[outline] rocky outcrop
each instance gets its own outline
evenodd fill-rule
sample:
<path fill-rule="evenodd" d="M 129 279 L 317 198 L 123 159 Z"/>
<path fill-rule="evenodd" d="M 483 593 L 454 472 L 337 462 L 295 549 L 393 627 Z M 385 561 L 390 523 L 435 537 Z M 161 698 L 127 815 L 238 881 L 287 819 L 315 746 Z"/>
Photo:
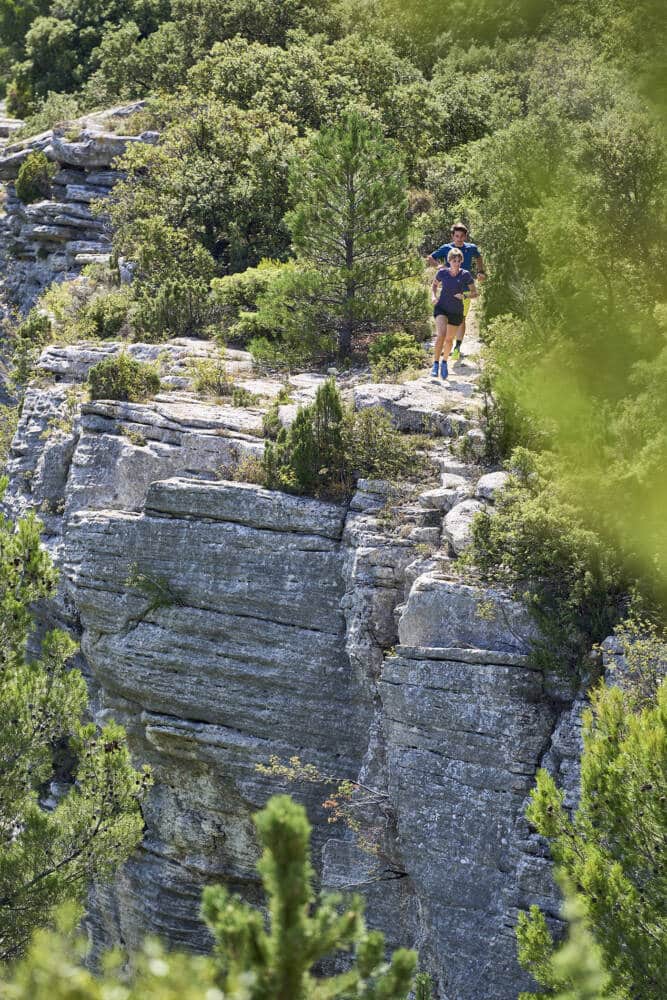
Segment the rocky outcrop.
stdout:
<path fill-rule="evenodd" d="M 203 950 L 210 943 L 198 916 L 201 887 L 221 879 L 251 902 L 260 902 L 252 814 L 276 791 L 287 790 L 305 802 L 314 825 L 315 859 L 323 887 L 360 890 L 367 899 L 369 922 L 385 930 L 391 944 L 415 945 L 435 979 L 439 1000 L 510 1000 L 530 985 L 515 961 L 514 927 L 518 911 L 538 902 L 555 920 L 559 907 L 545 844 L 528 829 L 522 812 L 538 766 L 546 764 L 575 796 L 579 706 L 572 707 L 572 693 L 548 686 L 526 657 L 536 630 L 524 609 L 504 594 L 460 580 L 456 560 L 472 509 L 490 509 L 501 481 L 456 457 L 450 424 L 431 425 L 430 452 L 439 472 L 420 489 L 363 479 L 348 505 L 278 494 L 231 478 L 239 459 L 260 455 L 262 415 L 283 384 L 277 378 L 254 379 L 247 354 L 228 352 L 226 363 L 239 384 L 261 397 L 249 408 L 199 398 L 192 392 L 187 359 L 212 350 L 200 342 L 181 340 L 162 345 L 129 345 L 133 355 L 162 364 L 163 390 L 143 404 L 85 400 L 83 382 L 91 364 L 122 346 L 110 343 L 47 348 L 39 362 L 42 377 L 26 394 L 10 460 L 7 505 L 12 514 L 36 507 L 45 521 L 45 539 L 62 570 L 59 599 L 43 613 L 78 633 L 97 719 L 112 715 L 126 726 L 134 756 L 154 769 L 155 784 L 145 807 L 146 833 L 142 846 L 110 885 L 96 887 L 90 906 L 90 929 L 97 947 L 116 941 L 135 946 L 146 933 L 158 933 L 172 943 Z M 474 419 L 474 369 L 444 385 L 423 380 L 397 395 L 389 385 L 364 386 L 357 375 L 339 379 L 345 396 L 361 408 L 372 398 L 402 426 L 418 424 L 427 410 Z M 358 780 L 369 794 L 360 816 L 374 852 L 362 851 L 350 831 L 331 826 L 322 804 L 328 789 L 318 784 L 293 784 L 256 770 L 274 755 L 284 761 L 295 755 L 328 776 Z M 300 402 L 311 400 L 323 377 L 305 374 L 286 381 L 293 400 L 280 410 L 287 423 Z"/>
<path fill-rule="evenodd" d="M 124 174 L 112 166 L 132 142 L 156 143 L 158 136 L 155 132 L 144 132 L 138 135 L 125 135 L 107 130 L 111 121 L 117 126 L 139 109 L 141 103 L 111 109 L 57 126 L 39 135 L 8 143 L 0 155 L 0 180 L 6 184 L 4 214 L 0 219 L 0 244 L 3 260 L 3 283 L 6 296 L 24 311 L 30 307 L 39 293 L 53 281 L 75 277 L 85 264 L 109 262 L 111 244 L 108 218 L 93 211 L 92 203 L 107 197 L 113 186 Z M 16 195 L 14 183 L 23 162 L 33 151 L 40 151 L 59 168 L 52 180 L 50 197 L 27 205 L 22 203 Z"/>

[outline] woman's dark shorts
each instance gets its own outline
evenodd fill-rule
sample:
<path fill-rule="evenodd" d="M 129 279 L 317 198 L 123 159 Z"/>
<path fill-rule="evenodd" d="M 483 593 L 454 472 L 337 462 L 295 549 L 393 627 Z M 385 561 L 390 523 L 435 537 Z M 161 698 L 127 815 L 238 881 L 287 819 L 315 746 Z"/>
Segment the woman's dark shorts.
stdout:
<path fill-rule="evenodd" d="M 455 313 L 445 310 L 441 305 L 436 305 L 434 309 L 434 318 L 440 315 L 446 317 L 448 325 L 451 325 L 457 327 L 463 323 L 464 315 L 462 311 L 459 313 Z"/>

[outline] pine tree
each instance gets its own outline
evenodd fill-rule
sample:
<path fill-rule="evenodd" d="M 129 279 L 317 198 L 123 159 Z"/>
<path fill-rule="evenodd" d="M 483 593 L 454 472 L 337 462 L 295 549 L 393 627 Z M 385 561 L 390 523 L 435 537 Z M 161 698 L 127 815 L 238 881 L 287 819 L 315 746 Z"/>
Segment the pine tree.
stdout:
<path fill-rule="evenodd" d="M 306 155 L 293 161 L 289 187 L 296 206 L 286 218 L 299 264 L 316 272 L 320 281 L 317 295 L 318 309 L 329 316 L 337 331 L 340 355 L 348 356 L 351 352 L 354 335 L 382 314 L 382 302 L 390 285 L 411 273 L 407 203 L 407 182 L 400 154 L 383 138 L 380 126 L 353 109 L 347 112 L 336 126 L 324 129 L 313 138 Z"/>
<path fill-rule="evenodd" d="M 148 941 L 131 962 L 131 973 L 119 978 L 120 956 L 104 958 L 102 977 L 95 976 L 82 964 L 85 951 L 71 934 L 77 917 L 66 909 L 57 915 L 58 931 L 36 933 L 26 956 L 10 973 L 0 969 L 0 995 L 8 1000 L 101 1000 L 117 997 L 127 1000 L 203 1000 L 212 996 L 234 1000 L 407 1000 L 411 989 L 416 988 L 418 1000 L 431 1000 L 422 975 L 413 983 L 416 954 L 401 948 L 387 959 L 382 933 L 366 931 L 361 900 L 355 897 L 344 902 L 338 894 L 315 899 L 310 851 L 310 827 L 304 809 L 286 796 L 274 797 L 254 819 L 264 851 L 258 865 L 267 895 L 269 927 L 262 913 L 233 897 L 222 887 L 211 887 L 204 892 L 203 913 L 217 941 L 212 957 L 168 952 L 156 941 Z M 354 953 L 348 970 L 336 976 L 317 978 L 313 973 L 314 964 L 340 950 Z"/>
<path fill-rule="evenodd" d="M 15 524 L 0 514 L 0 961 L 17 957 L 23 950 L 34 928 L 47 922 L 53 909 L 64 901 L 81 898 L 92 878 L 112 872 L 127 858 L 141 837 L 143 824 L 138 802 L 149 781 L 148 773 L 132 770 L 123 730 L 112 721 L 100 731 L 83 721 L 87 706 L 86 684 L 80 672 L 67 666 L 77 647 L 62 630 L 46 633 L 38 657 L 27 656 L 28 639 L 33 627 L 30 603 L 53 595 L 58 576 L 39 540 L 40 522 L 30 513 Z M 64 793 L 55 793 L 54 780 Z"/>
<path fill-rule="evenodd" d="M 274 444 L 267 442 L 263 459 L 263 466 L 266 482 L 269 487 L 278 487 L 309 495 L 315 495 L 321 492 L 338 492 L 345 486 L 348 475 L 343 438 L 344 412 L 342 401 L 333 379 L 329 379 L 318 389 L 314 402 L 307 407 L 300 407 L 288 432 L 281 429 Z"/>
<path fill-rule="evenodd" d="M 639 702 L 631 690 L 601 686 L 592 695 L 591 710 L 585 715 L 580 804 L 572 820 L 563 807 L 563 795 L 547 771 L 540 771 L 527 814 L 529 821 L 550 841 L 552 854 L 562 878 L 573 888 L 587 927 L 598 945 L 611 982 L 609 995 L 657 1000 L 667 995 L 667 919 L 664 906 L 667 888 L 667 680 L 663 680 L 654 703 Z M 519 950 L 522 963 L 540 982 L 550 987 L 557 985 L 552 966 L 553 945 L 543 915 L 535 908 L 520 920 L 518 930 Z"/>
<path fill-rule="evenodd" d="M 277 796 L 254 818 L 264 851 L 258 866 L 268 898 L 270 927 L 267 931 L 260 913 L 229 894 L 223 887 L 212 887 L 204 891 L 203 912 L 216 938 L 216 957 L 220 965 L 222 985 L 226 995 L 234 996 L 246 985 L 248 1000 L 320 1000 L 342 998 L 361 1000 L 404 1000 L 412 984 L 417 955 L 404 949 L 397 950 L 386 962 L 383 934 L 365 930 L 362 901 L 356 896 L 343 905 L 342 897 L 333 894 L 322 897 L 314 909 L 313 872 L 310 857 L 310 826 L 303 808 L 286 796 Z M 312 972 L 313 966 L 336 950 L 354 950 L 355 958 L 351 969 L 333 978 L 317 979 Z"/>

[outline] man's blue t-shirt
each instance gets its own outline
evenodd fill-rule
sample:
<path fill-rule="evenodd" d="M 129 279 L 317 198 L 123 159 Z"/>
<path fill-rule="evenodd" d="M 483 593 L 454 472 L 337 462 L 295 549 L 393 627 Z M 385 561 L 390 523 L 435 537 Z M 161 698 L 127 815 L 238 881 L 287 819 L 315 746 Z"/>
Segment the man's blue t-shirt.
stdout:
<path fill-rule="evenodd" d="M 462 300 L 454 297 L 458 293 L 464 293 L 473 285 L 474 280 L 470 272 L 462 268 L 455 277 L 448 268 L 440 268 L 436 273 L 436 280 L 442 283 L 437 304 L 447 312 L 457 314 L 462 314 L 464 305 Z"/>
<path fill-rule="evenodd" d="M 451 242 L 440 247 L 430 255 L 437 260 L 442 260 L 446 262 L 449 251 L 454 248 L 459 249 L 463 255 L 463 268 L 470 270 L 474 260 L 478 259 L 481 255 L 477 246 L 473 243 L 464 242 L 461 247 L 457 247 L 455 243 Z"/>

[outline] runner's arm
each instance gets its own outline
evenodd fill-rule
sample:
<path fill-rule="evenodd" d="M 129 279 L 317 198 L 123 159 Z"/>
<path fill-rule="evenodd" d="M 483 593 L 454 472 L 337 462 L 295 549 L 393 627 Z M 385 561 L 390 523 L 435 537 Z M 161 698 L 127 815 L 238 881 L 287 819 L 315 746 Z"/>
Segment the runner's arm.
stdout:
<path fill-rule="evenodd" d="M 467 292 L 471 299 L 478 297 L 479 293 L 475 284 L 474 279 L 468 287 Z"/>
<path fill-rule="evenodd" d="M 476 268 L 476 276 L 478 279 L 485 280 L 486 276 L 485 271 L 485 267 L 481 253 L 480 255 L 479 253 L 475 260 Z"/>
<path fill-rule="evenodd" d="M 434 305 L 437 301 L 438 296 L 437 293 L 439 284 L 440 286 L 440 282 L 436 275 L 431 285 L 431 300 Z"/>

